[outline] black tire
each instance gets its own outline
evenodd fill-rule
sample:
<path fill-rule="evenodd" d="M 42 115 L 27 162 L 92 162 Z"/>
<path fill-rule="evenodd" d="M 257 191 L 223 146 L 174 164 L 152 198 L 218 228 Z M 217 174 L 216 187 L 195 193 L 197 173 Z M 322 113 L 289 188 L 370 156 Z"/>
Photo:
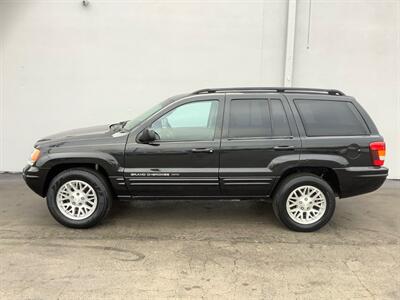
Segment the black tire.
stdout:
<path fill-rule="evenodd" d="M 285 226 L 294 231 L 307 232 L 315 231 L 327 224 L 332 217 L 335 210 L 336 201 L 335 198 L 335 194 L 330 185 L 323 179 L 311 173 L 297 173 L 289 176 L 282 181 L 277 188 L 273 196 L 273 209 L 276 216 Z M 291 192 L 302 185 L 309 185 L 317 188 L 324 194 L 326 201 L 326 210 L 320 219 L 310 224 L 302 224 L 294 220 L 290 217 L 286 207 L 286 202 Z"/>
<path fill-rule="evenodd" d="M 72 228 L 87 228 L 92 227 L 99 223 L 103 219 L 104 219 L 110 210 L 112 203 L 112 194 L 108 185 L 104 178 L 94 170 L 82 168 L 75 168 L 63 171 L 53 178 L 49 186 L 47 194 L 47 205 L 50 212 L 57 221 L 63 225 Z M 86 218 L 81 220 L 76 220 L 69 218 L 63 214 L 57 206 L 56 197 L 58 190 L 62 185 L 71 180 L 78 180 L 83 181 L 91 186 L 95 191 L 97 198 L 97 206 L 92 214 Z"/>

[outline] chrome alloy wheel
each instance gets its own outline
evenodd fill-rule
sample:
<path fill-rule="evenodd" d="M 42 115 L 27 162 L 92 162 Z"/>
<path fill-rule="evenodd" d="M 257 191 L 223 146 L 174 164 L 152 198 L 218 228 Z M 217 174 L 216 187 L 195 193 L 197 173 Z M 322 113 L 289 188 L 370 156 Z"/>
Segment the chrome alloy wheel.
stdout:
<path fill-rule="evenodd" d="M 322 191 L 317 188 L 313 186 L 305 185 L 306 186 L 301 186 L 292 191 L 288 197 L 286 203 L 286 208 L 287 212 L 291 219 L 298 223 L 306 225 L 314 223 L 321 219 L 324 214 L 326 210 L 327 202 L 325 196 Z"/>
<path fill-rule="evenodd" d="M 82 220 L 91 216 L 94 212 L 97 206 L 98 201 L 96 193 L 92 186 L 85 182 L 80 180 L 72 180 L 63 184 L 58 190 L 56 198 L 58 208 L 63 215 L 70 219 L 75 220 Z"/>

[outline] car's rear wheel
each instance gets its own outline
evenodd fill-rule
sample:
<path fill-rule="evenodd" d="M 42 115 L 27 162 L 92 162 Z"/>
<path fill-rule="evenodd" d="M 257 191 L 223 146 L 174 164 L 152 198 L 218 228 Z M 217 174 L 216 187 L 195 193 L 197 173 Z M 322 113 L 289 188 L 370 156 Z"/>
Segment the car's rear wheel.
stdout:
<path fill-rule="evenodd" d="M 88 228 L 93 226 L 100 222 L 107 214 L 111 208 L 112 200 L 112 195 L 106 182 L 102 176 L 94 171 L 89 169 L 69 169 L 58 174 L 50 183 L 47 195 L 47 203 L 49 211 L 58 222 L 66 226 L 74 228 Z"/>
<path fill-rule="evenodd" d="M 313 174 L 305 173 L 300 173 L 289 176 L 281 182 L 276 191 L 273 198 L 273 204 L 274 212 L 278 219 L 291 230 L 308 232 L 317 230 L 325 225 L 331 218 L 335 209 L 335 194 L 329 184 L 321 178 Z"/>

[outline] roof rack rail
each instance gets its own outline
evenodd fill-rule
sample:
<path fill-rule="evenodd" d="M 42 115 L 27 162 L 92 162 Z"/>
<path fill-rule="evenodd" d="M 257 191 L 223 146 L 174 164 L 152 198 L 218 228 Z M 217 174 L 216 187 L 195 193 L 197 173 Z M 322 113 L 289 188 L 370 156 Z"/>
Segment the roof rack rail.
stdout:
<path fill-rule="evenodd" d="M 282 93 L 286 92 L 315 93 L 321 93 L 331 95 L 342 96 L 346 96 L 342 91 L 335 89 L 330 89 L 308 88 L 282 87 L 235 87 L 233 88 L 213 88 L 201 89 L 196 91 L 192 93 L 192 95 L 199 94 L 204 94 L 220 92 L 241 92 L 250 91 L 254 92 L 258 91 L 263 92 L 273 92 Z"/>

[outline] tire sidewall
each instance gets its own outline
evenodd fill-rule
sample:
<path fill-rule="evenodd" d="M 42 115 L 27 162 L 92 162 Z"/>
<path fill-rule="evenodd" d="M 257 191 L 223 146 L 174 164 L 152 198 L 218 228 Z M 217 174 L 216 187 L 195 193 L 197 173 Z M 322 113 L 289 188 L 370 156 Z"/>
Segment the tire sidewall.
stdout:
<path fill-rule="evenodd" d="M 74 228 L 87 228 L 92 226 L 99 222 L 105 215 L 108 212 L 110 203 L 110 195 L 104 182 L 96 175 L 85 170 L 68 170 L 59 174 L 51 181 L 47 195 L 47 205 L 50 212 L 58 222 L 66 226 Z M 97 197 L 97 205 L 95 211 L 87 218 L 80 220 L 74 220 L 67 217 L 59 210 L 57 203 L 57 193 L 62 185 L 71 180 L 80 180 L 85 182 L 93 188 Z"/>
<path fill-rule="evenodd" d="M 286 181 L 280 188 L 278 192 L 275 196 L 276 204 L 276 212 L 279 216 L 279 219 L 288 227 L 293 230 L 300 231 L 314 231 L 324 226 L 331 218 L 334 212 L 336 203 L 335 195 L 332 189 L 329 184 L 322 179 L 316 176 L 309 175 L 305 175 L 292 178 Z M 326 209 L 324 215 L 317 221 L 313 223 L 309 224 L 301 224 L 295 221 L 290 217 L 286 207 L 286 202 L 288 201 L 288 197 L 292 191 L 301 186 L 306 186 L 304 185 L 309 185 L 317 188 L 324 194 L 326 201 Z"/>

